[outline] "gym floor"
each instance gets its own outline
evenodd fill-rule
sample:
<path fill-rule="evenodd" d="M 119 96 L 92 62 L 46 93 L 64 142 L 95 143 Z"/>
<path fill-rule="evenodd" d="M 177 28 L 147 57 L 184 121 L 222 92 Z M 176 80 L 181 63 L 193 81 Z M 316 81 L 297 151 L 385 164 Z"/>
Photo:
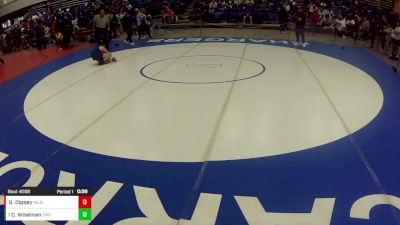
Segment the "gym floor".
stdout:
<path fill-rule="evenodd" d="M 89 57 L 94 45 L 80 44 L 66 51 L 59 52 L 52 48 L 39 52 L 34 50 L 16 53 L 5 57 L 6 65 L 1 65 L 0 112 L 0 188 L 20 186 L 38 186 L 42 187 L 71 186 L 91 188 L 93 198 L 91 224 L 116 224 L 271 225 L 400 225 L 400 137 L 400 77 L 393 69 L 394 64 L 381 55 L 351 40 L 320 34 L 307 34 L 307 45 L 293 42 L 293 33 L 282 34 L 273 30 L 239 29 L 184 29 L 168 31 L 155 31 L 155 39 L 137 41 L 133 47 L 115 39 L 110 46 L 118 62 L 99 66 Z M 65 224 L 66 222 L 37 222 L 25 221 L 6 224 Z"/>

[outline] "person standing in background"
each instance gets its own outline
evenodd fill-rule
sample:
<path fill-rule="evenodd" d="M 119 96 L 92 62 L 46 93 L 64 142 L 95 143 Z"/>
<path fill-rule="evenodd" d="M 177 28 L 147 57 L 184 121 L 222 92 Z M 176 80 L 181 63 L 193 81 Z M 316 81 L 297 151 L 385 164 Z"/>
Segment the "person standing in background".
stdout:
<path fill-rule="evenodd" d="M 299 8 L 297 11 L 295 19 L 295 28 L 296 42 L 299 43 L 305 43 L 305 37 L 304 32 L 306 16 L 302 10 L 302 9 Z M 299 42 L 300 40 L 300 36 L 301 38 L 301 42 Z"/>
<path fill-rule="evenodd" d="M 141 8 L 141 9 L 136 16 L 137 20 L 138 32 L 138 39 L 142 39 L 140 38 L 145 34 L 147 34 L 149 38 L 153 38 L 152 37 L 150 33 L 150 29 L 147 23 L 146 22 L 146 16 L 145 12 L 146 12 L 145 8 Z"/>
<path fill-rule="evenodd" d="M 371 49 L 374 48 L 375 41 L 377 36 L 379 32 L 378 22 L 376 17 L 374 16 L 373 15 L 370 19 L 369 30 L 370 46 Z"/>
<path fill-rule="evenodd" d="M 312 3 L 312 4 L 309 10 L 309 18 L 312 24 L 314 29 L 317 27 L 320 21 L 320 18 L 319 9 L 315 3 Z"/>
<path fill-rule="evenodd" d="M 387 40 L 391 39 L 390 38 L 391 28 L 388 23 L 386 18 L 383 14 L 379 19 L 378 23 L 380 40 L 380 53 L 385 54 L 386 54 Z"/>
<path fill-rule="evenodd" d="M 369 44 L 367 42 L 369 38 L 370 30 L 370 20 L 365 16 L 360 20 L 362 21 L 358 22 L 359 26 L 358 39 L 360 39 L 362 44 L 365 45 Z M 357 22 L 356 23 L 357 25 Z"/>
<path fill-rule="evenodd" d="M 279 14 L 280 32 L 284 34 L 287 29 L 288 24 L 289 20 L 289 11 L 287 10 L 286 3 L 280 5 Z"/>
<path fill-rule="evenodd" d="M 133 28 L 132 30 L 133 22 L 133 18 L 132 11 L 130 10 L 128 10 L 121 19 L 121 24 L 123 29 L 127 36 L 126 40 L 125 41 L 127 44 L 134 45 L 134 43 L 132 39 L 133 33 Z"/>
<path fill-rule="evenodd" d="M 119 12 L 116 16 L 118 20 L 118 22 L 117 35 L 121 34 L 123 30 L 122 26 L 122 22 L 121 21 L 124 17 L 126 13 L 126 9 L 125 8 L 121 8 L 120 7 Z"/>
<path fill-rule="evenodd" d="M 143 34 L 144 36 L 145 30 L 145 18 L 146 16 L 144 12 L 146 10 L 143 8 L 141 8 L 139 12 L 136 15 L 136 22 L 138 29 L 138 39 L 140 39 Z"/>
<path fill-rule="evenodd" d="M 347 37 L 346 36 L 347 28 L 346 23 L 346 19 L 341 15 L 339 15 L 339 17 L 335 19 L 334 26 L 336 30 L 337 35 L 343 38 Z"/>
<path fill-rule="evenodd" d="M 151 40 L 152 38 L 153 27 L 154 25 L 153 20 L 151 15 L 147 12 L 145 22 L 146 20 L 146 24 L 148 31 L 148 36 Z"/>
<path fill-rule="evenodd" d="M 95 38 L 96 42 L 100 45 L 101 41 L 103 41 L 104 45 L 107 50 L 109 50 L 109 40 L 108 35 L 110 28 L 110 22 L 109 17 L 105 14 L 105 10 L 101 8 L 98 14 L 94 16 L 94 30 Z"/>
<path fill-rule="evenodd" d="M 391 35 L 392 50 L 392 54 L 390 58 L 391 59 L 397 61 L 399 60 L 398 55 L 398 49 L 400 42 L 400 21 L 397 21 L 395 26 L 393 27 Z"/>
<path fill-rule="evenodd" d="M 3 58 L 1 58 L 3 54 L 2 49 L 3 48 L 0 42 L 0 63 L 2 64 L 6 63 L 5 62 Z"/>
<path fill-rule="evenodd" d="M 46 48 L 47 44 L 45 37 L 45 34 L 44 29 L 42 25 L 37 23 L 34 27 L 34 31 L 36 36 L 36 47 L 39 51 L 45 48 Z"/>
<path fill-rule="evenodd" d="M 168 6 L 165 6 L 163 9 L 163 15 L 162 22 L 163 24 L 168 23 L 175 23 L 176 21 L 173 10 Z M 202 2 L 202 7 L 206 7 L 204 2 Z"/>
<path fill-rule="evenodd" d="M 60 22 L 61 24 L 59 28 L 61 33 L 63 36 L 62 44 L 62 48 L 68 48 L 70 45 L 71 40 L 73 33 L 73 27 L 70 15 L 67 13 L 63 13 L 63 16 L 61 22 Z"/>
<path fill-rule="evenodd" d="M 5 42 L 6 34 L 0 33 L 0 63 L 2 64 L 6 63 L 5 62 L 3 58 L 1 58 L 3 54 L 3 49 L 4 49 L 6 45 Z"/>
<path fill-rule="evenodd" d="M 215 12 L 217 10 L 218 4 L 215 0 L 212 0 L 209 5 L 209 13 L 211 13 L 211 14 Z"/>
<path fill-rule="evenodd" d="M 355 36 L 356 27 L 356 23 L 353 15 L 349 16 L 347 16 L 346 21 L 346 25 L 347 31 L 350 37 L 354 38 L 355 40 L 356 34 Z"/>

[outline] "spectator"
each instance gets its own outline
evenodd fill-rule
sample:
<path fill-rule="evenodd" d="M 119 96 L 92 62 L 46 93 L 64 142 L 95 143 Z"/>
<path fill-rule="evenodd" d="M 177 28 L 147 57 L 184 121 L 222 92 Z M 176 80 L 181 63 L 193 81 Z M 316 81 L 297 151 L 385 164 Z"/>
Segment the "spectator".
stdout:
<path fill-rule="evenodd" d="M 321 20 L 322 26 L 330 26 L 332 23 L 334 15 L 334 13 L 332 9 L 324 8 L 324 9 L 321 16 L 322 17 Z"/>
<path fill-rule="evenodd" d="M 63 43 L 63 37 L 62 33 L 58 32 L 56 33 L 55 34 L 55 42 L 57 47 L 58 45 L 58 50 L 63 50 L 63 46 L 62 41 Z"/>
<path fill-rule="evenodd" d="M 0 34 L 0 57 L 2 56 L 5 51 L 6 53 L 7 45 L 6 38 L 7 34 L 5 32 L 1 31 Z M 4 64 L 4 60 L 0 61 Z"/>
<path fill-rule="evenodd" d="M 398 55 L 398 49 L 400 42 L 400 21 L 397 21 L 395 26 L 393 28 L 391 34 L 392 52 L 390 59 L 398 61 L 399 59 L 397 53 Z"/>
<path fill-rule="evenodd" d="M 334 27 L 335 25 L 337 35 L 343 38 L 347 37 L 346 36 L 347 28 L 346 23 L 346 19 L 340 15 L 335 21 Z"/>
<path fill-rule="evenodd" d="M 70 44 L 73 32 L 73 27 L 71 19 L 71 16 L 66 13 L 64 13 L 61 20 L 60 21 L 59 32 L 62 34 L 63 38 L 61 44 L 62 44 L 62 48 L 68 48 Z"/>
<path fill-rule="evenodd" d="M 45 33 L 44 29 L 40 24 L 36 24 L 34 28 L 35 34 L 36 47 L 38 50 L 42 50 L 42 49 L 46 48 L 47 43 L 45 39 Z"/>
<path fill-rule="evenodd" d="M 281 33 L 285 33 L 285 32 L 287 29 L 288 24 L 289 20 L 289 12 L 285 6 L 286 5 L 281 5 L 279 9 L 279 15 L 280 31 Z"/>
<path fill-rule="evenodd" d="M 121 31 L 120 30 L 122 26 L 122 21 L 121 21 L 124 17 L 126 13 L 126 9 L 124 8 L 120 8 L 120 9 L 119 13 L 116 16 L 118 20 L 118 35 Z M 132 13 L 132 10 L 131 11 Z"/>
<path fill-rule="evenodd" d="M 118 34 L 119 26 L 120 24 L 116 13 L 112 13 L 114 14 L 110 14 L 110 33 L 111 33 L 110 35 L 112 38 L 116 38 Z"/>
<path fill-rule="evenodd" d="M 316 4 L 314 3 L 313 3 L 310 8 L 309 11 L 309 16 L 310 20 L 314 27 L 318 25 L 320 21 L 320 17 L 319 10 Z"/>
<path fill-rule="evenodd" d="M 148 12 L 146 15 L 146 16 L 145 20 L 146 24 L 147 27 L 149 32 L 148 35 L 151 40 L 152 38 L 152 34 L 151 36 L 153 28 L 154 25 L 152 17 Z"/>
<path fill-rule="evenodd" d="M 127 36 L 125 42 L 129 44 L 134 45 L 134 43 L 132 39 L 133 33 L 133 28 L 132 30 L 133 22 L 133 16 L 131 10 L 128 10 L 123 16 L 121 19 L 121 21 L 122 27 Z"/>
<path fill-rule="evenodd" d="M 227 6 L 229 9 L 233 9 L 234 8 L 234 4 L 233 0 L 228 0 Z"/>
<path fill-rule="evenodd" d="M 365 21 L 364 18 L 358 15 L 355 15 L 354 22 L 355 20 L 354 31 L 354 35 L 353 37 L 355 41 L 359 40 L 361 37 L 362 33 L 361 26 L 364 22 Z M 369 27 L 369 22 L 366 22 L 365 25 Z"/>
<path fill-rule="evenodd" d="M 355 37 L 356 27 L 355 20 L 353 16 L 348 16 L 348 18 L 346 20 L 346 25 L 347 31 L 350 37 L 355 38 L 356 36 Z"/>
<path fill-rule="evenodd" d="M 374 44 L 379 31 L 378 24 L 377 20 L 375 16 L 373 16 L 370 18 L 369 25 L 369 33 L 370 43 L 370 47 L 371 49 L 374 48 Z"/>
<path fill-rule="evenodd" d="M 46 42 L 46 46 L 48 44 L 52 44 L 50 43 L 51 37 L 51 31 L 49 26 L 45 26 L 44 29 L 44 37 Z"/>
<path fill-rule="evenodd" d="M 243 16 L 242 20 L 244 25 L 248 20 L 249 24 L 253 24 L 253 18 L 251 10 L 252 6 L 250 2 L 250 4 L 245 4 L 244 2 L 240 5 L 240 9 Z"/>
<path fill-rule="evenodd" d="M 361 23 L 359 27 L 360 35 L 361 40 L 364 42 L 366 42 L 369 38 L 370 25 L 370 21 L 365 17 L 363 17 L 361 21 L 358 23 Z"/>
<path fill-rule="evenodd" d="M 379 31 L 380 39 L 380 53 L 385 53 L 386 46 L 387 41 L 390 40 L 391 28 L 388 23 L 385 17 L 385 16 L 381 15 L 380 20 L 378 22 Z"/>
<path fill-rule="evenodd" d="M 305 38 L 304 31 L 306 16 L 303 12 L 302 9 L 298 9 L 297 14 L 296 12 L 295 25 L 295 29 L 296 41 L 297 43 L 305 43 Z M 301 42 L 300 41 L 300 36 L 301 38 Z"/>
<path fill-rule="evenodd" d="M 209 5 L 209 13 L 211 13 L 211 14 L 215 12 L 218 6 L 218 3 L 214 0 L 212 0 Z"/>
<path fill-rule="evenodd" d="M 138 39 L 142 39 L 140 38 L 145 34 L 147 34 L 149 38 L 152 38 L 150 31 L 150 28 L 146 22 L 146 17 L 145 10 L 143 7 L 136 16 L 137 20 L 138 32 Z"/>
<path fill-rule="evenodd" d="M 5 62 L 3 58 L 1 58 L 3 54 L 3 49 L 4 47 L 1 41 L 0 43 L 0 63 L 2 64 L 6 63 Z"/>
<path fill-rule="evenodd" d="M 173 10 L 168 6 L 165 6 L 163 12 L 163 17 L 162 22 L 163 24 L 168 23 L 174 23 L 176 22 L 176 18 L 175 18 Z"/>
<path fill-rule="evenodd" d="M 204 19 L 204 12 L 206 8 L 208 9 L 204 1 L 196 0 L 194 3 L 194 5 L 192 13 L 191 19 L 196 21 L 202 19 Z M 163 18 L 163 22 L 165 19 L 167 22 L 167 18 Z M 166 12 L 166 9 L 164 9 L 164 12 Z M 169 17 L 171 18 L 171 16 L 170 14 Z M 168 16 L 167 14 L 164 16 Z M 173 18 L 172 19 L 173 21 Z"/>

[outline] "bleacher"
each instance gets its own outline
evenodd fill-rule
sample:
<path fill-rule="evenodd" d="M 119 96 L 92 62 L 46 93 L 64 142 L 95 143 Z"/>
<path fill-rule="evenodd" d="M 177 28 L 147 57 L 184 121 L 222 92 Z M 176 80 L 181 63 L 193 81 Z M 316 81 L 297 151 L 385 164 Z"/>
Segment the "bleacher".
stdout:
<path fill-rule="evenodd" d="M 43 2 L 34 6 L 30 8 L 28 12 L 24 17 L 25 18 L 29 18 L 33 15 L 43 11 L 44 10 L 48 7 L 53 11 L 55 11 L 59 9 L 65 9 L 70 8 L 84 4 L 88 2 L 88 0 L 60 0 L 49 3 Z"/>
<path fill-rule="evenodd" d="M 3 17 L 14 12 L 21 10 L 36 4 L 43 2 L 45 0 L 15 0 L 5 4 L 1 5 L 0 8 L 0 17 Z"/>
<path fill-rule="evenodd" d="M 392 0 L 360 0 L 359 2 L 361 3 L 368 4 L 372 6 L 374 6 L 378 9 L 391 9 L 393 8 L 393 4 Z"/>

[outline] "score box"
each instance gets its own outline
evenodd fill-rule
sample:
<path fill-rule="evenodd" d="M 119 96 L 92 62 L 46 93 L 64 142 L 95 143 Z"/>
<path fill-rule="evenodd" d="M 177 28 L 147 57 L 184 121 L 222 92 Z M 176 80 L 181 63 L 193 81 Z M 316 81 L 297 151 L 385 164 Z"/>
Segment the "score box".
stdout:
<path fill-rule="evenodd" d="M 91 208 L 91 196 L 79 196 L 79 208 Z"/>
<path fill-rule="evenodd" d="M 79 215 L 78 220 L 91 220 L 91 204 L 92 206 L 91 196 L 79 196 Z"/>
<path fill-rule="evenodd" d="M 27 188 L 9 188 L 5 191 L 4 198 L 4 215 L 5 221 L 44 221 L 48 220 L 55 221 L 91 220 L 91 215 L 92 197 L 89 189 L 87 188 L 64 187 L 58 188 Z"/>

